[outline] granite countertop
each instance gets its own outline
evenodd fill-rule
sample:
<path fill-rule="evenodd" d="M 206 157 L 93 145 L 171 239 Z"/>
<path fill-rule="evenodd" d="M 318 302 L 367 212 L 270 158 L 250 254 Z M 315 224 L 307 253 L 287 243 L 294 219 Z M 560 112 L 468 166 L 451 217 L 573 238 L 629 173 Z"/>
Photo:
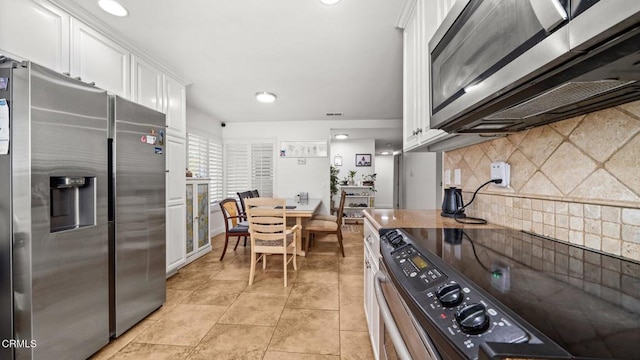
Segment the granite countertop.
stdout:
<path fill-rule="evenodd" d="M 462 224 L 457 222 L 451 218 L 442 217 L 439 210 L 414 210 L 392 209 L 368 209 L 364 211 L 365 217 L 375 226 L 378 231 L 381 228 L 501 228 L 501 226 L 490 224 L 479 225 L 467 224 Z"/>

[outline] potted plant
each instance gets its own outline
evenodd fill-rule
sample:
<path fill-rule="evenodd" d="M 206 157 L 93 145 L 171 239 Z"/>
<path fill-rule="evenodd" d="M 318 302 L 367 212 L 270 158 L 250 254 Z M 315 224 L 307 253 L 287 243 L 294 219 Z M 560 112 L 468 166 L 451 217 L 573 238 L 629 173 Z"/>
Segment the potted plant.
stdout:
<path fill-rule="evenodd" d="M 355 185 L 354 178 L 357 172 L 356 170 L 350 170 L 349 173 L 349 185 Z"/>
<path fill-rule="evenodd" d="M 330 202 L 333 208 L 333 206 L 334 198 L 333 200 L 334 195 L 336 195 L 338 191 L 338 176 L 339 170 L 338 168 L 333 166 L 334 165 L 330 165 Z"/>
<path fill-rule="evenodd" d="M 365 186 L 374 186 L 377 174 L 375 173 L 371 174 L 363 175 L 362 180 L 362 185 Z"/>

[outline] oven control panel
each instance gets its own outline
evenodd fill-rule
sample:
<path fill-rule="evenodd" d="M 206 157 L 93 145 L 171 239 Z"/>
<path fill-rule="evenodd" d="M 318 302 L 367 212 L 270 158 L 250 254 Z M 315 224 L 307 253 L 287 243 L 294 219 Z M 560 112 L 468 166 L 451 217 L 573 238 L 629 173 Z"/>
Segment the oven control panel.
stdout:
<path fill-rule="evenodd" d="M 447 269 L 447 265 L 435 255 L 426 250 L 423 251 L 414 245 L 409 237 L 400 230 L 393 230 L 381 235 L 381 250 L 385 263 L 393 275 L 395 285 L 403 287 L 411 296 L 411 300 L 420 310 L 418 317 L 425 319 L 448 340 L 446 346 L 452 346 L 469 358 L 474 359 L 478 357 L 479 345 L 483 342 L 520 343 L 531 341 L 530 335 L 498 306 L 455 271 Z"/>

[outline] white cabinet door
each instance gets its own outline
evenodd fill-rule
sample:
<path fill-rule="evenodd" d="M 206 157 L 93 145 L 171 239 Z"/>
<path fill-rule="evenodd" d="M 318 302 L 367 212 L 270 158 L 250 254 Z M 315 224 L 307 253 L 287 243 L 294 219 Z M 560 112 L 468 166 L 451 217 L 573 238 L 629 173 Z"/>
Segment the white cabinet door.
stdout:
<path fill-rule="evenodd" d="M 59 72 L 69 72 L 69 17 L 66 13 L 52 5 L 43 1 L 31 0 L 3 0 L 0 12 L 0 48 L 14 55 L 34 62 Z"/>
<path fill-rule="evenodd" d="M 170 274 L 174 272 L 185 263 L 186 258 L 185 247 L 185 231 L 186 221 L 185 212 L 186 210 L 184 204 L 176 205 L 167 206 L 166 211 L 166 267 L 167 265 L 166 273 Z"/>
<path fill-rule="evenodd" d="M 132 56 L 132 97 L 133 101 L 158 111 L 164 111 L 163 102 L 163 73 L 158 69 L 136 56 Z"/>
<path fill-rule="evenodd" d="M 184 139 L 174 137 L 170 135 L 167 138 L 166 152 L 167 178 L 167 194 L 166 198 L 169 205 L 178 204 L 184 204 L 185 200 L 186 183 L 185 176 L 186 167 L 185 152 L 185 143 Z"/>
<path fill-rule="evenodd" d="M 167 209 L 166 213 L 167 235 L 166 243 L 167 253 L 167 274 L 171 273 L 179 267 L 183 265 L 186 259 L 186 232 L 185 234 L 186 223 L 185 192 L 186 192 L 185 169 L 185 146 L 184 139 L 176 138 L 168 135 L 166 145 L 166 164 L 167 168 L 166 187 L 166 193 Z"/>
<path fill-rule="evenodd" d="M 404 138 L 403 149 L 407 151 L 434 141 L 446 135 L 445 131 L 430 129 L 430 110 L 429 87 L 430 71 L 428 43 L 438 27 L 438 9 L 444 5 L 440 4 L 441 0 L 436 1 L 424 0 L 416 0 L 413 10 L 410 14 L 404 29 L 404 95 L 403 124 Z"/>
<path fill-rule="evenodd" d="M 420 36 L 421 40 L 418 45 L 421 51 L 420 70 L 419 99 L 420 105 L 418 119 L 418 143 L 423 144 L 434 141 L 446 135 L 444 131 L 436 129 L 430 129 L 430 118 L 431 114 L 430 101 L 430 78 L 431 74 L 430 65 L 430 61 L 429 42 L 435 33 L 439 25 L 438 20 L 437 5 L 437 1 L 422 0 L 418 0 L 417 10 L 420 23 Z"/>
<path fill-rule="evenodd" d="M 364 285 L 365 315 L 367 320 L 367 324 L 370 336 L 371 344 L 375 359 L 379 359 L 380 339 L 380 317 L 378 304 L 375 296 L 374 287 L 375 275 L 379 269 L 375 265 L 370 252 L 365 245 L 364 268 Z"/>
<path fill-rule="evenodd" d="M 418 99 L 419 95 L 418 86 L 420 82 L 418 69 L 419 63 L 419 26 L 417 12 L 413 11 L 404 29 L 403 36 L 403 130 L 404 134 L 403 147 L 406 151 L 418 144 L 418 119 L 419 107 Z"/>
<path fill-rule="evenodd" d="M 78 20 L 72 19 L 71 54 L 71 77 L 79 77 L 85 82 L 94 82 L 96 86 L 125 98 L 129 99 L 130 79 L 130 54 L 128 50 L 109 39 Z"/>
<path fill-rule="evenodd" d="M 376 274 L 378 270 L 379 243 L 380 242 L 378 233 L 373 225 L 366 219 L 364 225 L 364 301 L 365 313 L 372 346 L 375 359 L 379 358 L 380 341 L 381 337 L 380 332 L 380 317 L 378 304 L 375 296 L 374 283 Z"/>
<path fill-rule="evenodd" d="M 186 87 L 171 77 L 165 75 L 164 78 L 165 102 L 165 114 L 167 114 L 167 125 L 170 132 L 175 136 L 179 136 L 186 137 Z"/>

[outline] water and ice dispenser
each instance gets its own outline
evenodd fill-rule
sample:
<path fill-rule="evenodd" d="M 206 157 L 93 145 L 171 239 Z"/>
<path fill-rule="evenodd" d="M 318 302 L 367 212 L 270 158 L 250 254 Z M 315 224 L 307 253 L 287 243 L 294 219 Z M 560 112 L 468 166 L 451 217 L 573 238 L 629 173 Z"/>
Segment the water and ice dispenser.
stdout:
<path fill-rule="evenodd" d="M 96 224 L 96 177 L 62 176 L 50 178 L 50 232 L 56 232 L 80 228 L 81 227 L 92 226 Z"/>

